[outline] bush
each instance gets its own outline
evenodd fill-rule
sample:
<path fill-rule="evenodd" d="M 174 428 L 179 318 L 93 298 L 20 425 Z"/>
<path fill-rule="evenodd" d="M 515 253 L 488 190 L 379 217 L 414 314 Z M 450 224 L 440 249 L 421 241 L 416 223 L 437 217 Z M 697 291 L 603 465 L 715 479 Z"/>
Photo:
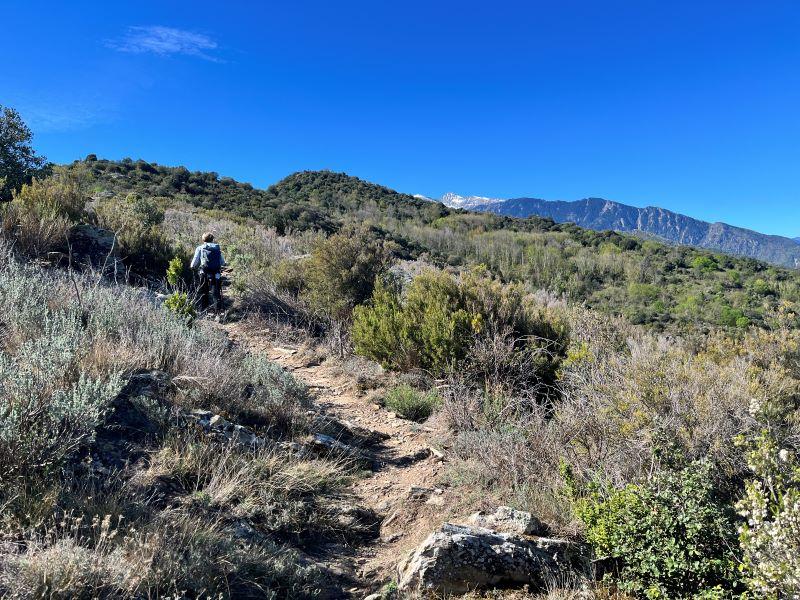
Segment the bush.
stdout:
<path fill-rule="evenodd" d="M 179 292 L 175 291 L 165 301 L 165 307 L 188 324 L 191 324 L 197 316 L 197 311 L 194 302 L 192 302 L 186 292 Z"/>
<path fill-rule="evenodd" d="M 0 414 L 0 503 L 13 512 L 18 502 L 37 492 L 37 487 L 56 475 L 69 457 L 79 448 L 91 440 L 107 409 L 121 387 L 120 374 L 113 373 L 101 378 L 92 378 L 81 372 L 78 359 L 85 348 L 77 315 L 68 313 L 49 322 L 40 338 L 24 342 L 12 356 L 0 351 L 0 405 L 4 407 Z"/>
<path fill-rule="evenodd" d="M 337 320 L 348 320 L 354 307 L 363 303 L 371 297 L 377 277 L 386 272 L 390 262 L 391 254 L 386 244 L 363 230 L 349 230 L 339 234 L 333 235 L 317 243 L 304 266 L 306 291 L 305 296 L 312 308 L 323 316 Z"/>
<path fill-rule="evenodd" d="M 172 289 L 179 287 L 183 281 L 185 273 L 185 267 L 183 259 L 177 256 L 171 259 L 167 267 L 166 276 L 167 283 Z"/>
<path fill-rule="evenodd" d="M 45 179 L 35 179 L 29 184 L 23 185 L 11 202 L 0 208 L 0 232 L 8 239 L 12 240 L 23 255 L 34 258 L 43 257 L 53 251 L 63 251 L 68 249 L 68 234 L 73 224 L 83 218 L 87 195 L 87 179 L 85 171 L 80 169 L 57 169 L 53 175 Z"/>
<path fill-rule="evenodd" d="M 692 262 L 692 267 L 703 274 L 707 274 L 715 271 L 718 267 L 717 261 L 713 257 L 705 255 L 698 255 Z"/>
<path fill-rule="evenodd" d="M 758 278 L 752 282 L 751 288 L 754 293 L 759 296 L 767 296 L 776 294 L 775 292 L 769 284 L 763 278 Z"/>
<path fill-rule="evenodd" d="M 175 253 L 161 228 L 165 213 L 155 199 L 134 194 L 130 194 L 124 198 L 116 197 L 102 201 L 94 208 L 98 223 L 101 227 L 115 232 L 117 245 L 125 262 L 140 274 L 155 273 L 160 276 Z"/>
<path fill-rule="evenodd" d="M 391 389 L 386 395 L 384 402 L 385 407 L 395 412 L 399 415 L 406 419 L 421 422 L 426 420 L 440 404 L 441 400 L 435 390 L 433 390 L 423 393 L 416 390 L 408 385 L 401 385 Z"/>
<path fill-rule="evenodd" d="M 376 289 L 370 306 L 358 307 L 355 312 L 352 333 L 356 352 L 379 362 L 385 367 L 406 370 L 416 367 L 429 370 L 438 374 L 444 372 L 464 356 L 473 332 L 479 326 L 478 315 L 472 315 L 465 310 L 463 294 L 454 278 L 444 273 L 431 271 L 415 278 L 401 301 L 399 291 L 381 282 Z"/>
<path fill-rule="evenodd" d="M 355 309 L 352 333 L 356 352 L 380 362 L 384 367 L 400 370 L 419 368 L 428 370 L 437 375 L 447 372 L 469 354 L 476 341 L 481 340 L 481 352 L 475 352 L 471 366 L 474 377 L 500 380 L 513 369 L 520 352 L 526 352 L 535 347 L 546 346 L 552 351 L 541 366 L 553 375 L 554 358 L 562 353 L 566 335 L 566 327 L 551 315 L 537 309 L 534 303 L 525 298 L 519 286 L 502 284 L 478 272 L 459 279 L 440 271 L 430 271 L 415 277 L 403 295 L 392 283 L 381 282 L 377 285 L 370 304 Z M 492 352 L 488 340 L 498 341 L 511 352 Z M 540 377 L 542 373 L 536 367 L 529 372 L 530 378 Z"/>
<path fill-rule="evenodd" d="M 800 592 L 800 462 L 787 430 L 794 403 L 787 403 L 771 399 L 765 403 L 754 402 L 750 409 L 762 428 L 749 441 L 748 463 L 753 478 L 745 484 L 745 495 L 737 506 L 747 521 L 741 528 L 740 539 L 744 554 L 743 568 L 749 586 L 755 597 L 772 599 L 797 597 Z"/>
<path fill-rule="evenodd" d="M 305 410 L 310 406 L 310 397 L 307 387 L 278 365 L 259 355 L 247 354 L 239 363 L 234 373 L 237 380 L 244 384 L 244 390 L 232 404 L 239 413 L 239 419 L 244 423 L 266 428 L 274 435 L 287 435 L 296 433 L 305 426 Z"/>
<path fill-rule="evenodd" d="M 586 527 L 586 537 L 597 558 L 609 560 L 614 564 L 609 577 L 624 592 L 651 599 L 722 598 L 742 589 L 737 575 L 736 528 L 728 506 L 716 497 L 710 475 L 711 463 L 696 462 L 676 471 L 664 470 L 643 484 L 629 484 L 620 489 L 595 489 L 587 496 L 576 501 L 576 513 Z"/>

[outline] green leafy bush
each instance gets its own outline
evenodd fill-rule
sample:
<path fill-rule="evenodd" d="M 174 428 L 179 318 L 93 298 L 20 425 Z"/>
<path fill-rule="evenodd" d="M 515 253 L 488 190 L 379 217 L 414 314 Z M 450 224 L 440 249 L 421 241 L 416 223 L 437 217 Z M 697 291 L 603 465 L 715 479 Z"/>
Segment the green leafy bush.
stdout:
<path fill-rule="evenodd" d="M 473 332 L 480 326 L 480 316 L 466 311 L 464 296 L 456 280 L 445 273 L 431 271 L 414 278 L 402 300 L 398 290 L 382 283 L 377 286 L 370 306 L 357 307 L 354 312 L 353 337 L 356 352 L 378 361 L 386 367 L 404 370 L 416 367 L 442 373 L 464 356 Z"/>
<path fill-rule="evenodd" d="M 717 261 L 713 257 L 706 255 L 698 255 L 692 262 L 692 266 L 698 271 L 704 274 L 707 274 L 715 271 L 718 267 Z"/>
<path fill-rule="evenodd" d="M 421 422 L 427 419 L 441 403 L 440 398 L 434 389 L 424 393 L 416 390 L 407 384 L 403 384 L 393 388 L 387 393 L 384 402 L 385 407 L 395 412 L 404 418 L 415 421 Z"/>
<path fill-rule="evenodd" d="M 608 577 L 624 592 L 650 599 L 725 598 L 742 589 L 737 572 L 736 529 L 729 507 L 715 496 L 709 462 L 695 462 L 681 469 L 661 471 L 643 484 L 629 484 L 620 489 L 605 489 L 596 487 L 586 496 L 577 500 L 575 506 L 576 513 L 586 527 L 586 537 L 597 558 L 610 560 L 614 566 Z"/>
<path fill-rule="evenodd" d="M 102 201 L 95 208 L 96 217 L 99 225 L 114 232 L 117 237 L 117 245 L 125 261 L 139 273 L 154 273 L 161 274 L 174 254 L 171 244 L 166 238 L 161 227 L 164 220 L 164 210 L 154 198 L 145 197 L 132 193 L 123 198 L 115 197 Z"/>
<path fill-rule="evenodd" d="M 339 234 L 333 235 L 317 243 L 310 257 L 303 266 L 305 277 L 305 289 L 304 294 L 313 310 L 327 317 L 339 320 L 347 320 L 354 307 L 364 302 L 372 296 L 376 278 L 386 272 L 392 257 L 386 244 L 363 230 L 349 230 Z"/>
<path fill-rule="evenodd" d="M 188 294 L 184 292 L 178 292 L 176 291 L 167 298 L 164 304 L 171 312 L 179 317 L 189 324 L 193 322 L 197 315 L 197 311 L 195 305 L 189 298 Z"/>
<path fill-rule="evenodd" d="M 516 285 L 504 285 L 479 270 L 458 279 L 444 272 L 431 270 L 416 277 L 403 292 L 389 282 L 378 282 L 370 304 L 355 308 L 352 332 L 356 352 L 380 362 L 384 367 L 402 370 L 421 368 L 436 374 L 443 374 L 471 354 L 470 370 L 474 377 L 500 379 L 512 374 L 520 354 L 537 347 L 547 347 L 547 351 L 528 364 L 529 375 L 553 377 L 558 358 L 563 352 L 567 333 L 565 324 L 539 308 L 525 297 L 522 288 Z M 477 344 L 476 352 L 469 352 Z"/>
<path fill-rule="evenodd" d="M 184 262 L 181 257 L 176 256 L 171 259 L 167 267 L 166 276 L 167 283 L 170 287 L 175 288 L 179 286 L 183 279 L 185 269 Z"/>

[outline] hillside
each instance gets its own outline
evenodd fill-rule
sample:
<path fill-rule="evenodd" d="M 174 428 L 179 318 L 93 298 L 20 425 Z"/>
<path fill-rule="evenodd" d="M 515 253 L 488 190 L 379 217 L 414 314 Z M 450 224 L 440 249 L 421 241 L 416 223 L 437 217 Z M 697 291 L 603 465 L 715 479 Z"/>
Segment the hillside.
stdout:
<path fill-rule="evenodd" d="M 800 247 L 794 240 L 780 236 L 768 235 L 718 222 L 710 223 L 657 207 L 640 208 L 599 198 L 588 198 L 576 201 L 551 201 L 533 198 L 493 199 L 473 196 L 465 197 L 447 193 L 441 201 L 449 206 L 516 217 L 526 217 L 534 215 L 550 218 L 559 223 L 571 222 L 583 227 L 596 230 L 612 230 L 624 232 L 639 232 L 655 236 L 671 243 L 700 247 L 735 255 L 746 256 L 783 266 L 795 268 L 800 266 Z"/>
<path fill-rule="evenodd" d="M 799 340 L 797 272 L 755 261 L 565 224 L 446 209 L 343 174 L 300 172 L 263 191 L 209 174 L 131 162 L 89 161 L 92 179 L 80 162 L 22 187 L 0 213 L 0 298 L 7 309 L 0 321 L 1 425 L 0 492 L 7 543 L 0 548 L 0 596 L 17 599 L 219 597 L 387 599 L 470 596 L 480 586 L 497 599 L 677 598 L 795 597 L 795 581 L 773 568 L 772 555 L 797 568 L 797 540 L 781 531 L 797 521 Z M 187 256 L 205 231 L 213 231 L 225 250 L 224 305 L 206 310 Z M 310 219 L 278 227 L 275 217 L 295 212 Z"/>
<path fill-rule="evenodd" d="M 507 281 L 522 281 L 533 290 L 543 289 L 574 302 L 625 316 L 631 321 L 661 330 L 713 326 L 734 327 L 763 322 L 764 316 L 782 301 L 795 302 L 800 298 L 800 274 L 751 259 L 711 253 L 689 247 L 669 245 L 611 231 L 595 231 L 543 217 L 519 218 L 454 209 L 414 197 L 340 173 L 307 171 L 296 173 L 263 190 L 211 173 L 191 172 L 182 167 L 169 167 L 128 159 L 118 162 L 90 158 L 85 162 L 93 173 L 95 196 L 135 192 L 257 221 L 260 225 L 274 228 L 278 234 L 316 231 L 328 234 L 349 226 L 368 224 L 379 237 L 393 242 L 396 256 L 408 259 L 423 258 L 437 265 L 458 268 L 482 264 Z"/>
<path fill-rule="evenodd" d="M 125 159 L 121 161 L 99 160 L 91 154 L 83 163 L 89 166 L 97 184 L 97 190 L 109 190 L 113 192 L 135 192 L 148 196 L 177 198 L 201 208 L 227 211 L 242 217 L 256 219 L 264 225 L 282 232 L 286 230 L 300 231 L 313 229 L 330 232 L 338 228 L 345 218 L 361 211 L 380 211 L 403 220 L 414 218 L 429 221 L 450 213 L 449 209 L 376 185 L 340 173 L 307 171 L 293 174 L 265 190 L 257 189 L 247 183 L 241 183 L 213 172 L 192 172 L 184 167 L 169 167 L 140 160 Z"/>

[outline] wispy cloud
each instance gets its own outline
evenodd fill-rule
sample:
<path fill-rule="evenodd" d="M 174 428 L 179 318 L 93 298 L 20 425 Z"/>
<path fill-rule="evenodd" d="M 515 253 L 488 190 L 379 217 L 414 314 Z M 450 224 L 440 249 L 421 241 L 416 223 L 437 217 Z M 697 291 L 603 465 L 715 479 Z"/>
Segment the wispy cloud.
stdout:
<path fill-rule="evenodd" d="M 163 26 L 135 26 L 128 28 L 127 32 L 121 38 L 107 41 L 107 46 L 118 51 L 139 54 L 149 53 L 162 56 L 177 55 L 184 55 L 197 57 L 216 62 L 223 62 L 212 53 L 218 48 L 217 42 L 210 37 L 204 34 Z"/>
<path fill-rule="evenodd" d="M 52 96 L 47 97 L 18 94 L 8 98 L 8 105 L 17 109 L 31 128 L 35 133 L 59 133 L 80 130 L 99 124 L 114 121 L 117 112 L 115 106 L 107 101 L 99 98 L 67 98 Z"/>

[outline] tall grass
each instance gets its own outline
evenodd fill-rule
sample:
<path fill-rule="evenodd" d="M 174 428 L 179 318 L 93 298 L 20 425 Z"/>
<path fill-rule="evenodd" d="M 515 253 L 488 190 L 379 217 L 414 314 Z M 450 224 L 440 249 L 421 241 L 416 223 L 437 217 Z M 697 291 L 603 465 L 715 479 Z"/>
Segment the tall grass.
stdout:
<path fill-rule="evenodd" d="M 347 480 L 342 465 L 327 460 L 303 461 L 275 451 L 246 452 L 191 431 L 186 420 L 174 416 L 195 407 L 209 409 L 257 430 L 263 436 L 290 438 L 305 430 L 305 411 L 309 401 L 307 389 L 274 364 L 233 346 L 220 331 L 202 322 L 191 327 L 158 304 L 147 290 L 113 285 L 88 275 L 42 268 L 16 261 L 6 245 L 0 249 L 0 302 L 0 424 L 0 537 L 14 542 L 0 544 L 0 597 L 18 598 L 288 597 L 315 597 L 322 586 L 323 574 L 292 547 L 320 537 L 350 535 L 340 516 L 347 508 L 344 491 Z M 128 377 L 159 370 L 167 384 L 157 399 L 130 399 L 133 411 L 150 405 L 162 434 L 140 441 L 147 449 L 138 462 L 111 468 L 104 466 L 103 448 L 94 439 L 121 438 L 120 443 L 130 444 L 124 422 L 111 432 L 108 417 L 122 399 L 119 393 Z"/>

